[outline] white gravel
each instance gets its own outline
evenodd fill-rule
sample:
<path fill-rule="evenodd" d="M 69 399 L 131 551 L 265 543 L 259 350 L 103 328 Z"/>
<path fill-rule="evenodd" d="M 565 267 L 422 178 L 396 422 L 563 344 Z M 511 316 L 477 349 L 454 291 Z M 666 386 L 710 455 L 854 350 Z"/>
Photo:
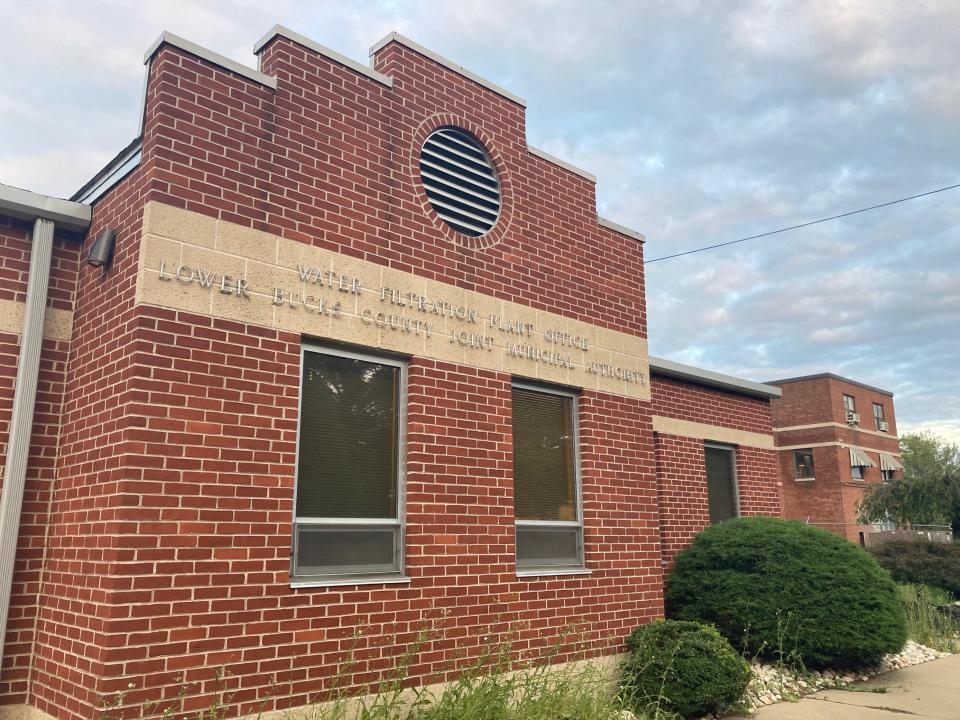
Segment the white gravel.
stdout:
<path fill-rule="evenodd" d="M 752 679 L 743 698 L 745 709 L 751 711 L 763 706 L 773 704 L 785 698 L 795 698 L 815 692 L 820 689 L 842 687 L 857 681 L 865 681 L 874 676 L 937 659 L 951 654 L 930 648 L 909 640 L 899 653 L 885 656 L 877 667 L 855 673 L 828 670 L 808 672 L 804 674 L 796 673 L 788 668 L 779 668 L 775 665 L 756 663 L 751 663 Z"/>

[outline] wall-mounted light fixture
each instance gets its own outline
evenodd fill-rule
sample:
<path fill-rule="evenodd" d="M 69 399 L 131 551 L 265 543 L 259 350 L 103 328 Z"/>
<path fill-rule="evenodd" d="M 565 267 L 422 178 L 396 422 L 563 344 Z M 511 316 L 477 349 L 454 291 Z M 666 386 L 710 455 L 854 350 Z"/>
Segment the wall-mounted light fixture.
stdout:
<path fill-rule="evenodd" d="M 87 263 L 95 267 L 109 267 L 112 261 L 114 251 L 116 235 L 115 230 L 107 228 L 102 231 L 96 238 L 94 242 L 91 246 L 87 256 Z"/>

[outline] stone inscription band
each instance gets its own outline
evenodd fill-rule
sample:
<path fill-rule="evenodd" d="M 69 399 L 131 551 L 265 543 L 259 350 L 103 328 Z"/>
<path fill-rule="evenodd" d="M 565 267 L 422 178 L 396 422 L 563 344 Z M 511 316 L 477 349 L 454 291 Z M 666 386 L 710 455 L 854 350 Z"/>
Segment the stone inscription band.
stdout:
<path fill-rule="evenodd" d="M 151 201 L 146 208 L 137 287 L 137 302 L 246 322 L 316 337 L 343 341 L 648 400 L 650 396 L 646 340 L 634 336 L 485 295 L 176 208 Z"/>

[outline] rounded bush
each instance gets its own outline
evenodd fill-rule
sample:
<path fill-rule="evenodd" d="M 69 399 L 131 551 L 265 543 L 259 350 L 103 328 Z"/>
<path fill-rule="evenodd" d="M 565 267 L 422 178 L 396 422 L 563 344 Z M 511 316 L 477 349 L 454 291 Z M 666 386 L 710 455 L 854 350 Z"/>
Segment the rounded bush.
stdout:
<path fill-rule="evenodd" d="M 749 666 L 714 628 L 700 623 L 665 620 L 657 620 L 634 630 L 627 640 L 628 656 L 621 669 L 621 690 L 624 698 L 640 715 L 656 706 L 688 718 L 716 712 L 735 702 L 742 696 L 751 676 Z"/>
<path fill-rule="evenodd" d="M 880 565 L 889 571 L 895 581 L 904 583 L 921 584 L 942 588 L 960 599 L 960 542 L 944 543 L 921 540 L 915 541 L 891 541 L 870 549 Z"/>
<path fill-rule="evenodd" d="M 906 617 L 893 580 L 865 550 L 832 533 L 794 521 L 757 517 L 735 519 L 709 527 L 695 538 L 693 544 L 679 555 L 667 582 L 665 601 L 669 618 L 710 622 L 736 647 L 749 654 L 776 659 L 798 658 L 811 667 L 855 668 L 877 664 L 884 654 L 898 652 L 906 642 Z"/>

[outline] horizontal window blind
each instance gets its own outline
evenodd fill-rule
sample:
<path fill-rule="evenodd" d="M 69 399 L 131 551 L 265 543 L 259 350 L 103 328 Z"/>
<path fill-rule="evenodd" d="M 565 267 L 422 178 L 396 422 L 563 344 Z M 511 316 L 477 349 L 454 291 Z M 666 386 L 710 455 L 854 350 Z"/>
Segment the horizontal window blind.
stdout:
<path fill-rule="evenodd" d="M 296 508 L 297 518 L 397 518 L 398 438 L 398 398 L 400 369 L 395 366 L 335 355 L 307 352 L 305 356 L 301 406 Z"/>
<path fill-rule="evenodd" d="M 577 521 L 576 500 L 576 484 L 572 411 L 574 402 L 572 397 L 513 387 L 513 437 L 515 512 L 517 520 L 564 521 Z"/>

